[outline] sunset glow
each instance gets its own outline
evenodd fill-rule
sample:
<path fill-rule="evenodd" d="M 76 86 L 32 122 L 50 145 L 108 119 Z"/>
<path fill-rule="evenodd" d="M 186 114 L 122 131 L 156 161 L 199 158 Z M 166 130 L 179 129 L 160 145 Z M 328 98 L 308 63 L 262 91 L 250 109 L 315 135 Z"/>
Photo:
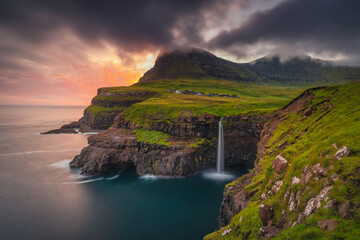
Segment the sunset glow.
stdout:
<path fill-rule="evenodd" d="M 115 47 L 107 43 L 95 46 L 85 45 L 78 39 L 66 31 L 59 45 L 59 39 L 54 43 L 42 46 L 43 51 L 39 51 L 27 58 L 22 56 L 15 59 L 23 70 L 22 72 L 9 68 L 0 70 L 1 86 L 2 93 L 0 99 L 0 104 L 29 104 L 52 105 L 88 105 L 99 87 L 118 86 L 127 86 L 137 82 L 144 72 L 151 68 L 155 61 L 158 51 L 151 52 L 147 51 L 131 54 L 131 58 L 127 59 L 127 56 L 123 56 L 118 53 Z M 68 44 L 66 48 L 60 45 L 64 43 Z"/>

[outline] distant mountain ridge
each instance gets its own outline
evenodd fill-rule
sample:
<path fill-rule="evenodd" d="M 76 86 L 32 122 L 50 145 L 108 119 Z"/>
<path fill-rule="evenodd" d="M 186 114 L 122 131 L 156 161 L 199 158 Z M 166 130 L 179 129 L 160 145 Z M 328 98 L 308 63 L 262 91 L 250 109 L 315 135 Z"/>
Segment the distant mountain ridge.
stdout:
<path fill-rule="evenodd" d="M 140 83 L 154 81 L 161 79 L 204 79 L 208 78 L 219 79 L 248 83 L 257 83 L 273 85 L 304 85 L 308 86 L 324 84 L 333 84 L 350 82 L 356 80 L 360 80 L 360 67 L 347 67 L 333 66 L 328 62 L 308 57 L 294 57 L 282 62 L 279 56 L 266 57 L 258 59 L 249 63 L 236 63 L 220 58 L 205 50 L 197 48 L 188 48 L 186 49 L 177 49 L 160 53 L 153 68 L 146 72 L 139 80 Z"/>

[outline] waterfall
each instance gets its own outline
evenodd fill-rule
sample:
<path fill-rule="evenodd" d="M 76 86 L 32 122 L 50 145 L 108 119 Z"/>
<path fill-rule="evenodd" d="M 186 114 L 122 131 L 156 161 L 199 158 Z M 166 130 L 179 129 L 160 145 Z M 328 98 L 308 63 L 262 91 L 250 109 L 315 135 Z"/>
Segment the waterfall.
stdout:
<path fill-rule="evenodd" d="M 222 117 L 219 122 L 219 127 L 218 140 L 217 157 L 217 173 L 222 173 L 224 169 L 224 138 L 222 122 Z"/>

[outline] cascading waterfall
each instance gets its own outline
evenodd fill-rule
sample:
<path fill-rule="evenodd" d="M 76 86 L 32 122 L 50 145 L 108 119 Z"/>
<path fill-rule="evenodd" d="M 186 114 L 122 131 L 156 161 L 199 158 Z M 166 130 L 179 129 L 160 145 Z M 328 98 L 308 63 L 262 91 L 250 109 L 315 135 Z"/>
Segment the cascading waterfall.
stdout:
<path fill-rule="evenodd" d="M 222 173 L 224 170 L 224 138 L 222 122 L 222 117 L 219 122 L 219 127 L 218 140 L 217 157 L 217 173 Z"/>

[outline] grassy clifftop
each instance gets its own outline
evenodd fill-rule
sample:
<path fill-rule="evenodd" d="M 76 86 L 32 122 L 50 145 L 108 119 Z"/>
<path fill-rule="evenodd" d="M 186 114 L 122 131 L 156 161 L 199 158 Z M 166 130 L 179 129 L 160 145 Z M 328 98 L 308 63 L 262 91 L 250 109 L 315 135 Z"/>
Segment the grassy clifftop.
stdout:
<path fill-rule="evenodd" d="M 269 124 L 274 123 L 278 119 L 282 119 L 272 133 L 270 139 L 266 142 L 265 151 L 256 168 L 248 175 L 229 184 L 225 190 L 229 196 L 235 196 L 241 191 L 254 195 L 249 200 L 246 207 L 234 216 L 229 224 L 220 230 L 205 237 L 205 239 L 253 239 L 260 238 L 260 228 L 266 227 L 259 216 L 259 205 L 267 206 L 272 212 L 268 225 L 276 229 L 283 229 L 275 239 L 359 239 L 360 233 L 360 141 L 360 81 L 345 85 L 314 89 L 309 91 L 315 96 L 299 111 L 285 113 L 278 115 Z M 288 160 L 288 166 L 285 172 L 279 174 L 275 173 L 272 163 L 278 154 Z M 335 223 L 335 229 L 327 230 L 320 228 L 320 220 L 331 219 Z M 335 155 L 341 146 L 346 146 L 351 152 L 350 156 L 336 159 Z M 329 195 L 322 199 L 319 193 L 325 188 L 329 188 Z M 240 185 L 247 177 L 251 178 L 248 185 L 242 188 Z M 318 199 L 320 205 L 315 204 L 315 208 L 311 208 L 311 199 Z M 320 164 L 322 173 L 316 172 L 316 164 Z M 310 177 L 305 181 L 303 176 L 307 171 Z M 276 182 L 281 184 L 279 189 L 274 188 Z M 344 209 L 348 211 L 349 215 L 344 217 Z M 308 216 L 303 218 L 302 214 L 311 212 Z M 351 207 L 345 208 L 346 204 Z"/>
<path fill-rule="evenodd" d="M 301 92 L 301 88 L 289 87 L 277 87 L 253 85 L 238 83 L 227 81 L 212 80 L 202 81 L 185 79 L 179 80 L 160 80 L 156 82 L 140 83 L 134 85 L 126 88 L 126 91 L 132 91 L 132 89 L 147 91 L 157 91 L 159 94 L 142 102 L 133 105 L 126 109 L 122 114 L 125 119 L 141 125 L 145 124 L 149 121 L 170 121 L 178 117 L 193 117 L 208 114 L 212 114 L 218 116 L 228 115 L 228 116 L 242 113 L 263 114 L 269 113 L 285 105 L 294 97 Z M 173 93 L 169 93 L 168 89 L 191 90 L 208 94 L 212 93 L 234 95 L 238 96 L 239 98 L 201 96 Z M 109 91 L 117 91 L 114 87 Z M 121 92 L 125 88 L 118 88 Z"/>

